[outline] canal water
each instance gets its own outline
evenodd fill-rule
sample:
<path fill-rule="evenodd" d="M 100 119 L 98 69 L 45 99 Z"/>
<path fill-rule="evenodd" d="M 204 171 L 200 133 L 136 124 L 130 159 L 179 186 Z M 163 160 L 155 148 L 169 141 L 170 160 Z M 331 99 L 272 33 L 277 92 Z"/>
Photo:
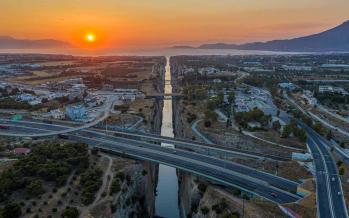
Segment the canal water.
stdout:
<path fill-rule="evenodd" d="M 157 195 L 155 201 L 155 212 L 156 216 L 168 218 L 179 218 L 178 195 L 178 180 L 175 168 L 160 164 L 159 167 L 158 182 L 156 190 L 157 190 Z M 172 99 L 165 99 L 163 109 L 162 115 L 162 119 L 161 136 L 174 137 L 173 126 L 173 122 Z M 171 83 L 166 81 L 171 81 L 171 76 L 170 59 L 171 58 L 167 57 L 167 62 L 165 72 L 165 81 L 166 79 L 164 90 L 165 94 L 172 94 L 172 87 Z M 172 148 L 175 146 L 171 144 L 163 143 L 160 145 Z"/>

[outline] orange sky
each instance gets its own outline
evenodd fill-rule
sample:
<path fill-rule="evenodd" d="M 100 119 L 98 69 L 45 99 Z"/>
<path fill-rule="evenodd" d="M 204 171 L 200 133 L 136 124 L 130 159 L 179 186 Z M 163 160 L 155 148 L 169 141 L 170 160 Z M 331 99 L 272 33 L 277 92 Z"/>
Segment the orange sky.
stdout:
<path fill-rule="evenodd" d="M 229 42 L 236 43 L 295 37 L 317 32 L 337 25 L 348 19 L 349 0 L 173 0 L 169 1 L 160 0 L 30 0 L 0 0 L 0 35 L 8 35 L 20 38 L 51 38 L 66 41 L 77 46 L 87 46 L 84 40 L 86 33 L 95 33 L 96 39 L 93 46 L 108 47 L 158 47 L 182 44 L 196 45 L 207 42 Z"/>

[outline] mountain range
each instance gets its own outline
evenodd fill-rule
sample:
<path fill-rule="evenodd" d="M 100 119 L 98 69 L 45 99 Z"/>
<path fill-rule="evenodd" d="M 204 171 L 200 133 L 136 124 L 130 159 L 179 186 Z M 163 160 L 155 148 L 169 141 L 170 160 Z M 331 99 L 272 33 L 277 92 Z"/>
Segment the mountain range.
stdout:
<path fill-rule="evenodd" d="M 68 48 L 72 46 L 70 44 L 65 42 L 52 39 L 42 39 L 38 40 L 22 39 L 17 39 L 10 36 L 0 36 L 0 49 L 36 49 L 57 48 Z"/>
<path fill-rule="evenodd" d="M 196 48 L 199 49 L 227 49 L 250 50 L 277 51 L 294 52 L 349 52 L 349 20 L 338 26 L 320 33 L 302 37 L 292 39 L 280 40 L 275 40 L 264 42 L 258 42 L 242 44 L 227 44 L 223 43 L 209 44 L 204 44 Z M 179 47 L 185 47 L 184 45 Z"/>

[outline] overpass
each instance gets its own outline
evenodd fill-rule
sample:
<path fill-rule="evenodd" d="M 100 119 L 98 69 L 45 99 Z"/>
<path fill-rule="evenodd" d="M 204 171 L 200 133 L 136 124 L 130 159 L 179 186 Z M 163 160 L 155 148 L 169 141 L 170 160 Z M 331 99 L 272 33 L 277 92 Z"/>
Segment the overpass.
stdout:
<path fill-rule="evenodd" d="M 242 165 L 228 161 L 219 159 L 214 157 L 185 150 L 165 148 L 153 143 L 138 140 L 107 135 L 99 131 L 91 129 L 87 130 L 82 130 L 78 133 L 72 134 L 67 134 L 70 140 L 85 142 L 91 146 L 96 147 L 104 151 L 126 155 L 136 159 L 146 160 L 171 166 L 205 177 L 225 185 L 233 186 L 260 196 L 277 203 L 285 203 L 297 201 L 301 198 L 296 194 L 298 183 Z M 14 131 L 19 131 L 36 132 L 40 131 L 45 132 L 53 131 L 63 128 L 60 126 L 55 126 L 50 124 L 20 121 L 26 125 L 20 127 L 16 121 L 9 121 L 9 124 Z M 0 132 L 3 133 L 2 129 Z"/>
<path fill-rule="evenodd" d="M 179 93 L 157 93 L 155 94 L 150 94 L 146 95 L 145 99 L 146 98 L 154 98 L 158 100 L 169 99 L 176 99 L 184 97 L 185 96 Z"/>
<path fill-rule="evenodd" d="M 185 149 L 213 156 L 223 157 L 226 158 L 240 156 L 247 158 L 262 159 L 266 159 L 278 161 L 290 161 L 291 159 L 290 154 L 279 153 L 274 155 L 251 151 L 244 149 L 232 148 L 234 147 L 215 144 L 207 144 L 183 139 L 173 138 L 150 134 L 134 132 L 118 131 L 112 131 L 108 130 L 108 132 L 113 134 L 121 138 L 127 138 L 159 144 L 162 143 L 173 144 L 178 148 Z M 17 131 L 0 131 L 0 136 L 27 137 L 41 137 L 52 136 L 72 132 L 71 130 L 81 131 L 86 128 L 74 127 L 58 124 L 49 124 L 38 121 L 13 121 L 6 119 L 0 119 L 0 121 L 18 129 Z M 26 127 L 31 127 L 32 131 L 22 131 Z M 101 132 L 106 130 L 98 129 L 93 130 Z M 66 124 L 72 125 L 73 123 L 70 122 Z M 52 130 L 44 132 L 41 130 Z M 38 131 L 33 131 L 36 127 Z M 24 127 L 21 129 L 17 128 Z"/>

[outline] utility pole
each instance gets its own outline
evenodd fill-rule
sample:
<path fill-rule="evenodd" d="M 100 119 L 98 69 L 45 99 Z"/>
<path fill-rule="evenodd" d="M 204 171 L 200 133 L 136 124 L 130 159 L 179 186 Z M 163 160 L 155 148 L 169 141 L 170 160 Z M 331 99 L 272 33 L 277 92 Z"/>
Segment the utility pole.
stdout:
<path fill-rule="evenodd" d="M 108 135 L 107 123 L 107 119 L 105 119 L 105 122 L 106 126 L 105 124 L 106 131 L 106 135 Z"/>
<path fill-rule="evenodd" d="M 242 218 L 244 218 L 244 209 L 245 197 L 243 196 L 242 202 L 243 200 L 242 213 Z"/>

